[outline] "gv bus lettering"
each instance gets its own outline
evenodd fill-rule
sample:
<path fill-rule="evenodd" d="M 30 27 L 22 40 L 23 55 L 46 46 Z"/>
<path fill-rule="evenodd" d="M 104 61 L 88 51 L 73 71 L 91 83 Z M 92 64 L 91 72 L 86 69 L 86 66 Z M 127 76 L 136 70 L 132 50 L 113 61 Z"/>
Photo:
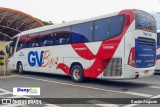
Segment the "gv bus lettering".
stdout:
<path fill-rule="evenodd" d="M 44 51 L 41 51 L 39 56 L 37 51 L 30 51 L 28 55 L 28 61 L 29 65 L 33 67 L 37 65 L 35 64 L 38 64 L 38 67 L 44 67 L 52 65 L 55 66 L 53 65 L 57 64 L 58 61 L 58 57 L 54 58 L 50 58 L 50 51 L 48 50 Z"/>

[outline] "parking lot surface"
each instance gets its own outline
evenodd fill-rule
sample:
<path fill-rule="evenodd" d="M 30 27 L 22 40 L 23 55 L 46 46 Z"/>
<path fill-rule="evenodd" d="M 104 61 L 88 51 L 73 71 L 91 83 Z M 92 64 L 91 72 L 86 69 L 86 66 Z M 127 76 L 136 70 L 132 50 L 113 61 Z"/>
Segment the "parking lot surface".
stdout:
<path fill-rule="evenodd" d="M 1 77 L 0 78 L 0 98 L 23 98 L 34 99 L 41 98 L 42 102 L 42 105 L 25 105 L 27 107 L 33 107 L 31 106 L 38 107 L 75 107 L 75 106 L 79 107 L 83 106 L 84 107 L 134 107 L 149 107 L 151 106 L 156 107 L 160 107 L 160 105 L 158 104 L 154 104 L 150 105 L 146 104 L 138 104 L 124 103 L 126 99 L 126 102 L 130 99 L 143 98 L 141 99 L 156 98 L 160 98 L 160 75 L 155 75 L 151 77 L 147 78 L 140 79 L 124 80 L 101 80 L 97 79 L 89 80 L 83 83 L 76 83 L 72 82 L 71 78 L 66 76 L 48 74 L 36 73 L 26 73 L 22 75 L 15 73 L 14 72 L 11 76 Z M 13 87 L 40 87 L 40 96 L 13 96 L 12 91 L 13 93 Z M 25 106 L 23 105 L 16 104 L 14 105 L 0 105 L 0 107 L 18 107 Z M 104 99 L 108 99 L 107 103 L 103 101 L 103 100 L 107 101 Z M 112 100 L 115 104 L 111 104 Z M 49 104 L 51 100 L 52 104 Z M 67 104 L 63 104 L 65 103 L 65 100 Z M 119 101 L 118 103 L 116 102 Z"/>

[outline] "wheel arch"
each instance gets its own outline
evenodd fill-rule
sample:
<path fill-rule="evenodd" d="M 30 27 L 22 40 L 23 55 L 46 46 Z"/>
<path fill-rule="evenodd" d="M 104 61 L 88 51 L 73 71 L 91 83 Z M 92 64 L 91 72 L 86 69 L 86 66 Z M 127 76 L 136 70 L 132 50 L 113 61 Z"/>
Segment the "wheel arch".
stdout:
<path fill-rule="evenodd" d="M 70 73 L 71 75 L 71 70 L 74 65 L 80 65 L 82 68 L 83 70 L 83 66 L 81 62 L 72 62 L 70 66 Z"/>
<path fill-rule="evenodd" d="M 84 72 L 84 70 L 82 64 L 79 62 L 73 62 L 70 67 L 70 75 L 73 81 L 77 83 L 81 83 L 85 81 Z M 76 71 L 77 69 L 78 71 L 79 72 Z"/>
<path fill-rule="evenodd" d="M 22 65 L 22 62 L 21 61 L 17 61 L 16 68 L 18 71 L 18 66 L 21 62 Z"/>

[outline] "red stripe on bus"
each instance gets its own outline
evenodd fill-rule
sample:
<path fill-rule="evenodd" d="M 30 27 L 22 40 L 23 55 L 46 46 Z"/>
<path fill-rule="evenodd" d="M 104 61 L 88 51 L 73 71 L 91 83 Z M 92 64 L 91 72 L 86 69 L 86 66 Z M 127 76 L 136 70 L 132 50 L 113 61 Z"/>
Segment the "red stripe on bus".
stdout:
<path fill-rule="evenodd" d="M 87 60 L 91 60 L 95 59 L 95 60 L 91 66 L 91 67 L 87 69 L 85 67 L 84 70 L 84 76 L 87 77 L 95 78 L 99 76 L 103 71 L 102 62 L 103 59 L 112 58 L 123 37 L 130 26 L 134 20 L 135 18 L 134 19 L 134 14 L 133 10 L 124 10 L 120 12 L 119 15 L 124 14 L 125 14 L 130 17 L 129 18 L 128 20 L 126 16 L 126 20 L 127 19 L 124 26 L 122 33 L 118 36 L 109 40 L 103 41 L 96 55 L 93 54 L 90 50 L 85 44 L 86 43 L 76 44 L 72 44 L 72 46 L 75 52 L 81 57 Z M 67 67 L 69 70 L 69 67 L 68 66 L 64 64 L 61 64 L 56 67 L 62 70 L 68 75 L 70 75 L 69 71 L 64 69 L 64 67 Z M 109 49 L 105 49 L 104 46 L 112 46 L 115 48 Z M 107 67 L 110 61 L 108 61 L 108 63 L 106 64 L 106 68 Z"/>

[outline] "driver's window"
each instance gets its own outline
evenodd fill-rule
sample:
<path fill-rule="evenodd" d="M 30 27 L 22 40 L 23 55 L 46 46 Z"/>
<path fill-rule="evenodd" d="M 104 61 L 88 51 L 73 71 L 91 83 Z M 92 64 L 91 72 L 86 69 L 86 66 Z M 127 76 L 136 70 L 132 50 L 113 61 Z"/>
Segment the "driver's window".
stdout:
<path fill-rule="evenodd" d="M 17 39 L 19 37 L 16 37 L 11 40 L 12 41 L 9 48 L 10 52 L 9 56 L 10 55 L 11 57 L 14 53 L 15 47 L 16 47 Z"/>
<path fill-rule="evenodd" d="M 22 35 L 24 36 L 21 36 L 18 42 L 16 51 L 18 51 L 22 49 L 27 48 L 27 46 L 28 36 L 26 35 Z"/>

